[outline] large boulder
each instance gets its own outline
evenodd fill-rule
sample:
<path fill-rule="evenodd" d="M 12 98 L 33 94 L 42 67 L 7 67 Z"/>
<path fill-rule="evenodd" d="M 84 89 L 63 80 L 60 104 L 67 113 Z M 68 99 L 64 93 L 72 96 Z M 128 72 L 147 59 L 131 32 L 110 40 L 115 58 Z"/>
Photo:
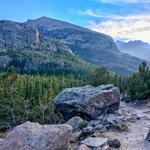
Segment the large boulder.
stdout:
<path fill-rule="evenodd" d="M 13 131 L 9 133 L 5 140 L 4 139 L 1 143 L 0 141 L 0 150 L 68 150 L 68 147 L 70 140 L 72 128 L 70 125 L 62 124 L 64 125 L 43 125 L 43 126 L 37 123 L 35 123 L 27 122 L 23 124 L 16 127 Z"/>
<path fill-rule="evenodd" d="M 54 103 L 56 104 L 58 111 L 60 111 L 66 120 L 70 119 L 72 117 L 76 116 L 80 116 L 85 119 L 89 119 L 88 120 L 97 118 L 100 115 L 104 113 L 112 113 L 117 110 L 119 109 L 120 101 L 120 89 L 112 85 L 103 85 L 96 87 L 94 87 L 90 85 L 87 86 L 80 87 L 74 88 L 69 88 L 64 90 L 55 98 Z"/>

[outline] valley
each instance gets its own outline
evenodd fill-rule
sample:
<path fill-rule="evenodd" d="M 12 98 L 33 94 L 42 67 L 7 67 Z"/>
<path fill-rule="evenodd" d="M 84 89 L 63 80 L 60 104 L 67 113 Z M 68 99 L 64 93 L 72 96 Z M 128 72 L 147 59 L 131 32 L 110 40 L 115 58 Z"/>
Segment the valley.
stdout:
<path fill-rule="evenodd" d="M 148 57 L 143 57 L 142 54 L 135 55 L 124 49 L 119 44 L 125 45 L 121 42 L 115 43 L 111 36 L 92 30 L 66 22 L 46 17 L 42 17 L 35 19 L 30 19 L 24 22 L 4 20 L 0 20 L 0 150 L 116 150 L 150 150 L 150 144 L 149 130 L 150 124 L 150 115 L 149 111 L 150 107 L 150 63 Z M 139 43 L 139 41 L 135 41 L 127 43 L 132 45 L 133 42 Z"/>

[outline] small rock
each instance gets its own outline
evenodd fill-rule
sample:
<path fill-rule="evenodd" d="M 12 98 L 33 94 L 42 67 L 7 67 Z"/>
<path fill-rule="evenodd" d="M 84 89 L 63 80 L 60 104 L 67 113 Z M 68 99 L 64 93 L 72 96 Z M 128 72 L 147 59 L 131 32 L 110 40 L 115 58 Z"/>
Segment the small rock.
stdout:
<path fill-rule="evenodd" d="M 141 119 L 141 117 L 136 114 L 129 114 L 127 118 L 127 121 L 132 122 L 136 122 L 136 121 Z"/>
<path fill-rule="evenodd" d="M 81 142 L 81 143 L 91 147 L 99 147 L 103 145 L 107 142 L 107 138 L 98 138 L 90 137 L 82 141 Z"/>
<path fill-rule="evenodd" d="M 107 128 L 104 126 L 100 124 L 101 125 L 99 125 L 95 127 L 95 131 L 98 132 L 102 133 L 107 131 Z"/>
<path fill-rule="evenodd" d="M 100 120 L 91 120 L 88 125 L 94 127 L 98 126 L 101 122 Z"/>
<path fill-rule="evenodd" d="M 84 123 L 83 119 L 81 117 L 77 116 L 75 117 L 74 117 L 67 121 L 66 124 L 68 124 L 72 126 L 73 130 L 73 132 L 79 130 L 80 130 L 81 127 Z"/>
<path fill-rule="evenodd" d="M 147 135 L 146 140 L 149 141 L 150 141 L 150 129 L 149 132 Z"/>
<path fill-rule="evenodd" d="M 94 128 L 90 126 L 88 126 L 82 130 L 82 132 L 83 136 L 87 136 L 93 134 L 94 132 Z"/>
<path fill-rule="evenodd" d="M 71 139 L 71 143 L 76 143 L 80 138 L 82 134 L 82 132 L 80 131 L 76 131 L 78 132 L 73 132 L 72 135 Z"/>
<path fill-rule="evenodd" d="M 149 121 L 150 119 L 150 117 L 146 116 L 142 116 L 141 119 Z"/>
<path fill-rule="evenodd" d="M 114 114 L 113 115 L 109 115 L 107 118 L 107 120 L 111 127 L 113 129 L 121 131 L 126 131 L 128 127 L 127 121 L 122 117 L 120 116 L 118 116 Z"/>
<path fill-rule="evenodd" d="M 102 150 L 111 150 L 109 146 L 106 145 L 102 147 Z"/>
<path fill-rule="evenodd" d="M 110 147 L 115 148 L 120 148 L 121 144 L 119 140 L 117 139 L 113 139 L 115 140 L 108 140 L 108 143 Z"/>
<path fill-rule="evenodd" d="M 87 146 L 83 144 L 81 145 L 80 145 L 78 150 L 89 150 L 91 149 Z"/>

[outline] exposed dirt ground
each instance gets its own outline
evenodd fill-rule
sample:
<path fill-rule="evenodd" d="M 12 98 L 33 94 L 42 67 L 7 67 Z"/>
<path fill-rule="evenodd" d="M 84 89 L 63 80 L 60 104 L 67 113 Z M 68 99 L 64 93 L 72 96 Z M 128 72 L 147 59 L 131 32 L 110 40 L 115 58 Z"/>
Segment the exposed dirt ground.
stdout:
<path fill-rule="evenodd" d="M 145 138 L 149 130 L 150 126 L 150 102 L 146 102 L 138 104 L 127 104 L 123 102 L 122 102 L 119 110 L 123 115 L 128 116 L 132 116 L 131 118 L 136 116 L 140 118 L 139 119 L 131 120 L 131 122 L 129 122 L 129 128 L 128 132 L 108 132 L 105 134 L 112 138 L 116 138 L 120 140 L 122 145 L 120 149 L 121 150 L 150 150 L 150 142 L 145 141 Z"/>

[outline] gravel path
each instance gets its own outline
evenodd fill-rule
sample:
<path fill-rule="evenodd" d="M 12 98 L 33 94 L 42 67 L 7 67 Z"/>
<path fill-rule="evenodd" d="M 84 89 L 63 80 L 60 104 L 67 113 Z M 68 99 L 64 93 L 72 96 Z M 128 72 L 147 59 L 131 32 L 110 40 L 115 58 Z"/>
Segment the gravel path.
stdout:
<path fill-rule="evenodd" d="M 120 149 L 121 150 L 150 150 L 150 142 L 148 142 L 144 140 L 149 130 L 150 126 L 150 103 L 138 105 L 133 105 L 126 104 L 123 102 L 122 101 L 120 108 L 120 112 L 125 116 L 130 118 L 131 116 L 131 120 L 129 123 L 129 131 L 127 132 L 107 132 L 106 135 L 112 138 L 116 138 L 120 140 L 122 145 Z M 134 121 L 134 116 L 135 118 L 137 117 L 141 119 L 135 119 Z"/>

